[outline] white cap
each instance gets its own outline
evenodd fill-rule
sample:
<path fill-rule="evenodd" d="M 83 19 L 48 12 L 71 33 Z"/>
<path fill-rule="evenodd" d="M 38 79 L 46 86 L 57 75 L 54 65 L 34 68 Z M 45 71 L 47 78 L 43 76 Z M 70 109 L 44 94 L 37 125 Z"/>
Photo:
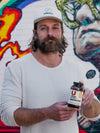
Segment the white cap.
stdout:
<path fill-rule="evenodd" d="M 59 10 L 58 10 L 55 2 L 53 1 L 40 1 L 42 2 L 38 2 L 36 3 L 41 3 L 38 8 L 38 6 L 37 5 L 37 9 L 34 14 L 34 23 L 36 23 L 40 21 L 41 20 L 48 18 L 52 18 L 57 20 L 63 23 L 61 14 Z"/>

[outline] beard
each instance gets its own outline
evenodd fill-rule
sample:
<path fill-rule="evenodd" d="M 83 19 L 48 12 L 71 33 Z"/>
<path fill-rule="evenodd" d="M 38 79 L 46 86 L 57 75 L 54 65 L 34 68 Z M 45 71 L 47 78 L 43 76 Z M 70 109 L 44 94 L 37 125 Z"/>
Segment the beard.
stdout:
<path fill-rule="evenodd" d="M 46 54 L 49 53 L 54 53 L 58 52 L 62 49 L 63 49 L 64 46 L 63 43 L 62 39 L 58 39 L 52 36 L 49 36 L 47 37 L 42 40 L 41 40 L 38 38 L 35 40 L 37 47 L 41 52 Z"/>

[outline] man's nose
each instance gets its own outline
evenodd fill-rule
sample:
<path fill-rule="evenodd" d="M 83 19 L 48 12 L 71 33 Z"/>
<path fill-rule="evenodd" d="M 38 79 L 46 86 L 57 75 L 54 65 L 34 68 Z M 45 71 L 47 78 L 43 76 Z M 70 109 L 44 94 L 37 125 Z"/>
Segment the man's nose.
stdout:
<path fill-rule="evenodd" d="M 95 17 L 94 17 L 92 12 L 90 8 L 87 4 L 85 4 L 77 11 L 76 16 L 76 20 L 80 22 L 82 26 L 83 25 L 86 25 L 92 23 L 95 19 Z"/>
<path fill-rule="evenodd" d="M 47 33 L 50 37 L 51 36 L 53 35 L 52 29 L 48 28 Z"/>

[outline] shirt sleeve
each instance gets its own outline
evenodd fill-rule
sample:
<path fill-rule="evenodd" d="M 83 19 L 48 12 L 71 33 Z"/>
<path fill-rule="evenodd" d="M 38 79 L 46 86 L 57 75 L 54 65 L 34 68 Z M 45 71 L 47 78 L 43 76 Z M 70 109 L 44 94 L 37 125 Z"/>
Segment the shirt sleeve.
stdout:
<path fill-rule="evenodd" d="M 3 86 L 1 94 L 1 112 L 0 110 L 1 115 L 1 119 L 4 123 L 5 125 L 14 126 L 18 126 L 15 121 L 14 118 L 14 112 L 17 108 L 21 107 L 22 98 L 22 94 L 21 79 L 21 73 L 19 68 L 18 68 L 17 64 L 13 62 L 14 63 L 10 63 L 7 67 L 5 71 L 4 80 Z"/>

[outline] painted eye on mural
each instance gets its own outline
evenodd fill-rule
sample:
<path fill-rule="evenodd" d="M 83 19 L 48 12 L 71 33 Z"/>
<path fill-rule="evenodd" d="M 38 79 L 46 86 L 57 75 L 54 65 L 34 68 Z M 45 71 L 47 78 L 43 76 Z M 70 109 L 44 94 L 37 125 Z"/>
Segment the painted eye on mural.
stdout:
<path fill-rule="evenodd" d="M 93 21 L 88 17 L 86 17 L 81 23 L 80 25 L 84 25 L 84 26 L 88 24 L 91 24 Z"/>

